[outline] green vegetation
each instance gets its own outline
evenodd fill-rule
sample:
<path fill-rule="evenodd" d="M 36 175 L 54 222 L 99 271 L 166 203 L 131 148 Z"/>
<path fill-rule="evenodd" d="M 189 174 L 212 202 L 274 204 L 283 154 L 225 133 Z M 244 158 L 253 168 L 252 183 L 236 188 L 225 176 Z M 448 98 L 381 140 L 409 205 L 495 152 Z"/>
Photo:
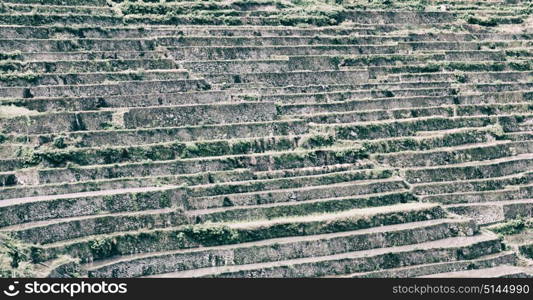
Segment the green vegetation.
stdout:
<path fill-rule="evenodd" d="M 520 24 L 524 22 L 524 20 L 520 17 L 498 17 L 484 18 L 480 18 L 472 16 L 467 17 L 467 22 L 470 24 L 474 24 L 482 26 L 491 27 L 497 26 L 503 24 Z"/>
<path fill-rule="evenodd" d="M 33 277 L 32 251 L 31 246 L 23 243 L 4 234 L 0 234 L 0 278 L 15 277 Z"/>
<path fill-rule="evenodd" d="M 314 220 L 309 221 L 293 219 L 293 217 L 277 218 L 275 222 L 267 225 L 256 225 L 252 222 L 249 226 L 236 227 L 223 223 L 209 223 L 194 225 L 187 225 L 169 230 L 157 230 L 146 232 L 129 233 L 118 236 L 92 239 L 60 249 L 52 250 L 40 259 L 50 259 L 60 255 L 76 252 L 82 256 L 82 261 L 90 259 L 103 259 L 118 255 L 125 255 L 141 247 L 155 251 L 162 251 L 166 249 L 176 249 L 176 245 L 182 249 L 234 244 L 291 236 L 301 236 L 346 231 L 368 228 L 376 226 L 397 224 L 407 222 L 413 222 L 442 217 L 443 213 L 442 209 L 436 207 L 432 209 L 410 212 L 396 212 L 377 214 L 371 218 L 358 215 L 330 219 L 326 221 Z M 399 198 L 400 201 L 408 201 L 409 198 Z M 346 207 L 346 204 L 339 207 Z"/>
<path fill-rule="evenodd" d="M 65 137 L 61 136 L 57 137 L 55 137 L 53 141 L 53 146 L 58 149 L 62 149 L 68 146 L 65 143 Z"/>
<path fill-rule="evenodd" d="M 18 60 L 22 58 L 20 52 L 11 52 L 9 53 L 0 53 L 0 61 L 5 60 Z"/>

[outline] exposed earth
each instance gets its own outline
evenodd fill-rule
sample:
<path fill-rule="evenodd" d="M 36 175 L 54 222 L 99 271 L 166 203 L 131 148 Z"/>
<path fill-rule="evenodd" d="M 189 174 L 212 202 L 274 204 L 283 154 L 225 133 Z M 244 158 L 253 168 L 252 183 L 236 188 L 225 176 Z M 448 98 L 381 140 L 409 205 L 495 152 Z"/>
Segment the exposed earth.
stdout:
<path fill-rule="evenodd" d="M 251 0 L 205 1 L 141 0 L 2 0 L 0 12 L 0 277 L 533 277 L 533 5 L 531 1 L 353 0 Z"/>

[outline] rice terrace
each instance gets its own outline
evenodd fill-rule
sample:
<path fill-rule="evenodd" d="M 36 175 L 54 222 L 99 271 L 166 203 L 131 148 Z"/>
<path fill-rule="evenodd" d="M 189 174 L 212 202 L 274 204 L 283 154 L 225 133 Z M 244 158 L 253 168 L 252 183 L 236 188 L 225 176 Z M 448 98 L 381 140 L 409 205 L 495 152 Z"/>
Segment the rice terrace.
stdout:
<path fill-rule="evenodd" d="M 0 277 L 94 277 L 99 278 L 158 277 L 533 277 L 533 2 L 525 0 L 1 0 L 0 5 Z"/>

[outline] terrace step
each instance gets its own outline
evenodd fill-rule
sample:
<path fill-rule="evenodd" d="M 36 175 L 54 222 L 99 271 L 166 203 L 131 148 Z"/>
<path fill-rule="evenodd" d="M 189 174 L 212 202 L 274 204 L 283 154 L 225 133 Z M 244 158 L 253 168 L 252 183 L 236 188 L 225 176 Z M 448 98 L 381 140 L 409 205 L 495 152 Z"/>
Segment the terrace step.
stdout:
<path fill-rule="evenodd" d="M 384 110 L 392 108 L 398 109 L 417 108 L 432 107 L 446 105 L 452 105 L 454 102 L 454 97 L 450 96 L 411 96 L 409 97 L 388 97 L 369 99 L 337 101 L 329 103 L 307 103 L 283 104 L 279 105 L 281 113 L 289 115 L 305 115 L 330 112 L 346 112 L 353 111 L 376 110 Z"/>
<path fill-rule="evenodd" d="M 47 244 L 94 235 L 112 234 L 121 231 L 125 231 L 146 230 L 184 225 L 190 222 L 181 210 L 173 208 L 165 208 L 163 209 L 147 210 L 139 212 L 100 214 L 95 215 L 42 221 L 1 228 L 1 232 L 6 232 L 20 240 L 34 244 Z"/>
<path fill-rule="evenodd" d="M 81 270 L 78 260 L 74 258 L 67 256 L 59 256 L 61 257 L 47 261 L 35 266 L 33 270 L 34 273 L 37 278 L 72 278 L 79 274 Z"/>
<path fill-rule="evenodd" d="M 407 65 L 418 66 L 432 62 L 445 61 L 455 61 L 459 62 L 466 61 L 468 62 L 477 60 L 486 61 L 504 61 L 506 57 L 504 51 L 498 50 L 465 50 L 461 51 L 441 51 L 434 53 L 429 53 L 423 54 L 417 53 L 399 54 L 367 55 L 355 55 L 340 57 L 344 59 L 340 63 L 341 67 L 380 67 L 409 66 Z M 432 69 L 433 68 L 429 68 L 428 71 Z"/>
<path fill-rule="evenodd" d="M 432 0 L 422 6 L 419 0 L 387 3 L 323 3 L 319 6 L 269 0 L 255 3 L 239 0 L 220 1 L 6 0 L 0 6 L 0 234 L 31 250 L 27 263 L 36 277 L 374 277 L 463 276 L 531 276 L 532 239 L 529 216 L 533 215 L 532 190 L 533 75 L 530 9 L 525 0 L 479 2 Z M 478 225 L 506 222 L 479 230 Z"/>
<path fill-rule="evenodd" d="M 267 59 L 273 56 L 279 55 L 290 56 L 315 55 L 343 55 L 344 53 L 367 54 L 392 54 L 397 50 L 397 46 L 393 45 L 300 45 L 296 46 L 263 46 L 249 47 L 243 46 L 221 47 L 214 46 L 208 47 L 167 47 L 170 54 L 175 60 L 182 61 L 217 60 Z"/>
<path fill-rule="evenodd" d="M 353 85 L 338 83 L 325 85 L 315 84 L 300 86 L 268 87 L 264 87 L 259 84 L 238 84 L 236 83 L 228 85 L 213 85 L 213 89 L 220 89 L 232 94 L 243 95 L 275 95 L 292 94 L 315 93 L 340 92 L 359 90 L 400 89 L 437 88 L 451 88 L 452 84 L 446 81 L 435 81 L 431 82 L 417 82 L 395 83 L 360 83 Z"/>
<path fill-rule="evenodd" d="M 368 98 L 403 97 L 430 96 L 442 96 L 451 95 L 451 89 L 447 88 L 418 88 L 414 89 L 387 89 L 375 90 L 339 91 L 314 93 L 310 92 L 293 94 L 283 94 L 265 95 L 265 94 L 256 96 L 252 95 L 243 95 L 243 97 L 256 98 L 261 101 L 276 101 L 280 103 L 289 104 L 318 103 L 343 101 Z"/>
<path fill-rule="evenodd" d="M 69 5 L 84 6 L 84 5 L 91 6 L 107 6 L 107 2 L 104 0 L 70 0 L 67 2 L 64 0 L 4 0 L 5 3 L 31 4 L 57 5 L 65 5 L 68 3 Z"/>
<path fill-rule="evenodd" d="M 128 212 L 175 207 L 183 207 L 183 199 L 184 193 L 183 188 L 177 187 L 167 186 L 165 187 L 148 187 L 86 192 L 80 193 L 8 199 L 0 200 L 0 212 L 3 216 L 0 226 L 4 227 L 33 222 L 44 221 L 52 219 L 85 216 L 101 213 L 110 212 Z"/>
<path fill-rule="evenodd" d="M 117 81 L 110 83 L 102 83 L 79 85 L 58 85 L 42 86 L 20 87 L 0 87 L 0 98 L 22 98 L 55 97 L 83 97 L 127 95 L 129 93 L 135 94 L 158 93 L 166 92 L 170 93 L 177 92 L 184 92 L 194 90 L 205 90 L 209 89 L 209 85 L 202 79 L 181 79 L 176 80 L 147 80 Z"/>
<path fill-rule="evenodd" d="M 365 122 L 386 120 L 403 119 L 407 118 L 408 119 L 418 117 L 452 117 L 454 113 L 453 106 L 440 105 L 440 106 L 419 108 L 391 109 L 377 109 L 354 111 L 322 113 L 317 113 L 299 116 L 310 122 L 321 124 L 322 123 L 332 124 L 335 123 L 346 123 Z"/>
<path fill-rule="evenodd" d="M 387 76 L 388 74 L 407 73 L 430 73 L 452 71 L 475 72 L 483 71 L 498 72 L 526 71 L 533 69 L 533 67 L 529 62 L 515 61 L 506 62 L 496 61 L 448 61 L 444 63 L 416 64 L 412 65 L 408 64 L 400 66 L 368 66 L 368 70 L 371 78 L 377 78 L 381 76 Z"/>
<path fill-rule="evenodd" d="M 382 226 L 414 222 L 443 219 L 444 211 L 438 206 L 429 204 L 410 203 L 371 208 L 354 209 L 336 213 L 329 213 L 317 215 L 276 218 L 269 220 L 246 221 L 238 223 L 212 223 L 200 225 L 175 227 L 136 232 L 118 232 L 107 237 L 114 242 L 115 253 L 101 253 L 90 249 L 91 241 L 99 240 L 99 236 L 95 236 L 46 245 L 42 248 L 45 254 L 43 258 L 70 253 L 82 258 L 83 262 L 119 258 L 124 255 L 159 252 L 181 249 L 194 249 L 232 244 L 237 244 L 237 248 L 244 243 L 266 240 L 266 244 L 270 244 L 268 240 L 278 238 L 301 237 L 332 233 L 334 235 L 340 232 L 374 228 L 378 228 Z M 453 235 L 472 235 L 476 230 L 475 224 L 464 220 L 456 222 L 455 230 L 445 229 L 444 234 L 448 236 Z M 226 238 L 228 233 L 235 234 L 234 238 Z M 147 239 L 151 240 L 150 244 L 146 245 Z M 203 234 L 212 235 L 209 239 Z M 148 247 L 138 247 L 144 244 Z"/>
<path fill-rule="evenodd" d="M 529 94 L 533 84 L 526 82 L 504 82 L 493 84 L 495 83 L 477 82 L 472 83 L 465 83 L 464 85 L 458 84 L 454 84 L 454 86 L 466 92 L 483 93 L 490 93 L 495 92 L 495 93 L 515 91 L 525 91 L 524 97 L 527 101 L 527 95 Z M 493 96 L 487 95 L 488 99 L 494 98 Z M 469 104 L 466 101 L 465 104 Z M 466 97 L 463 99 L 467 99 Z M 465 85 L 468 84 L 468 86 Z"/>
<path fill-rule="evenodd" d="M 295 105 L 287 107 L 300 107 L 305 105 L 341 102 L 342 104 L 349 105 L 350 101 L 369 99 L 381 100 L 381 98 L 388 98 L 392 100 L 397 97 L 408 99 L 416 97 L 442 97 L 454 95 L 457 91 L 449 86 L 426 88 L 416 88 L 412 89 L 393 86 L 392 89 L 388 89 L 383 86 L 378 89 L 364 90 L 366 88 L 351 86 L 359 91 L 349 91 L 350 86 L 346 86 L 346 90 L 338 91 L 322 91 L 316 92 L 308 90 L 302 93 L 283 93 L 279 91 L 275 93 L 267 94 L 266 89 L 262 89 L 263 93 L 259 95 L 254 91 L 248 91 L 235 96 L 247 100 L 276 101 L 285 104 Z M 506 91 L 489 95 L 477 92 L 477 86 L 473 85 L 456 86 L 464 93 L 453 97 L 453 104 L 462 105 L 458 107 L 458 114 L 466 115 L 476 113 L 476 106 L 481 106 L 477 111 L 494 114 L 498 112 L 502 113 L 515 111 L 519 112 L 530 108 L 523 102 L 527 96 L 529 92 L 513 91 L 511 86 L 506 87 Z M 222 89 L 228 93 L 233 92 L 231 89 Z M 474 91 L 467 94 L 468 89 Z M 515 88 L 519 89 L 522 87 L 518 86 Z"/>
<path fill-rule="evenodd" d="M 506 49 L 524 47 L 526 48 L 532 45 L 531 41 L 524 39 L 520 40 L 506 41 L 459 41 L 455 42 L 451 41 L 430 41 L 408 42 L 398 42 L 398 47 L 407 51 L 430 52 L 434 51 L 465 50 L 469 51 L 478 50 L 485 50 Z"/>
<path fill-rule="evenodd" d="M 212 105 L 206 104 L 188 105 L 140 107 L 127 109 L 121 113 L 121 111 L 106 110 L 75 113 L 70 112 L 33 114 L 5 119 L 0 119 L 0 123 L 4 128 L 4 133 L 19 134 L 44 134 L 91 130 L 103 130 L 115 125 L 126 129 L 169 127 L 239 123 L 273 121 L 277 114 L 275 105 L 271 102 L 235 103 L 219 103 Z M 119 112 L 118 124 L 112 117 Z"/>
<path fill-rule="evenodd" d="M 504 104 L 472 105 L 460 105 L 456 107 L 456 116 L 464 116 L 487 115 L 495 115 L 518 114 L 522 114 L 530 112 L 533 110 L 533 104 L 519 103 L 516 104 L 512 103 L 508 103 Z"/>
<path fill-rule="evenodd" d="M 141 146 L 119 147 L 101 147 L 61 150 L 63 149 L 38 149 L 33 151 L 31 158 L 24 158 L 32 163 L 25 163 L 32 166 L 38 165 L 49 168 L 64 167 L 71 163 L 81 166 L 105 164 L 150 161 L 158 161 L 215 156 L 248 154 L 293 150 L 300 148 L 312 149 L 322 146 L 332 146 L 335 142 L 330 136 L 315 135 L 283 136 L 276 136 L 261 138 L 222 140 L 216 140 L 201 142 L 187 143 L 173 142 L 169 143 L 147 144 Z M 313 138 L 322 142 L 317 145 L 313 144 Z"/>
<path fill-rule="evenodd" d="M 293 25 L 304 23 L 314 26 L 325 26 L 335 24 L 330 18 L 322 16 L 315 16 L 311 15 L 305 16 L 293 16 L 279 15 L 278 13 L 270 11 L 254 11 L 254 16 L 250 16 L 250 12 L 243 12 L 231 10 L 217 12 L 220 16 L 211 16 L 211 11 L 207 11 L 208 20 L 205 15 L 192 16 L 186 15 L 171 16 L 170 18 L 161 17 L 160 15 L 153 15 L 149 19 L 147 15 L 129 15 L 124 18 L 127 24 L 136 25 L 140 24 L 161 25 L 189 25 L 193 24 L 200 25 L 238 25 L 261 26 L 274 25 L 272 26 Z"/>
<path fill-rule="evenodd" d="M 523 199 L 502 201 L 488 202 L 468 203 L 447 205 L 446 208 L 453 213 L 474 219 L 477 224 L 483 225 L 496 223 L 514 219 L 521 217 L 533 217 L 533 199 L 529 199 Z"/>
<path fill-rule="evenodd" d="M 483 85 L 482 90 L 488 87 L 493 88 L 497 86 L 500 88 L 504 87 L 505 91 L 497 91 L 497 89 L 492 89 L 491 93 L 488 95 L 489 90 L 485 91 L 478 91 L 480 85 L 475 84 L 453 85 L 461 91 L 461 95 L 456 98 L 459 105 L 471 105 L 494 104 L 522 103 L 528 99 L 529 92 L 521 90 L 527 90 L 529 86 L 518 83 L 513 85 L 503 84 L 505 85 Z"/>
<path fill-rule="evenodd" d="M 154 50 L 157 46 L 164 47 L 200 47 L 220 46 L 231 47 L 238 45 L 246 45 L 254 47 L 265 46 L 287 46 L 310 45 L 374 45 L 395 43 L 399 41 L 405 41 L 407 37 L 399 36 L 350 36 L 340 37 L 336 36 L 296 37 L 292 36 L 274 37 L 263 36 L 259 37 L 234 36 L 230 37 L 200 36 L 181 35 L 179 36 L 159 36 L 154 38 L 120 39 L 98 39 L 86 38 L 71 40 L 73 39 L 0 39 L 0 51 L 4 51 L 14 49 L 18 49 L 22 52 L 59 52 L 71 50 L 90 50 L 99 51 L 126 50 L 145 51 Z"/>
<path fill-rule="evenodd" d="M 426 132 L 422 132 L 415 136 L 407 137 L 398 137 L 364 140 L 358 140 L 369 153 L 393 153 L 405 151 L 426 151 L 438 148 L 447 147 L 451 147 L 470 144 L 478 144 L 490 142 L 495 139 L 494 126 L 489 126 L 483 127 L 459 128 L 448 130 L 435 131 L 430 133 Z"/>
<path fill-rule="evenodd" d="M 527 229 L 522 232 L 514 235 L 509 235 L 504 238 L 505 243 L 518 250 L 521 256 L 525 258 L 526 263 L 531 261 L 533 258 L 533 240 L 531 237 L 531 233 L 532 233 L 531 229 Z M 533 274 L 531 266 L 529 269 L 531 274 Z"/>
<path fill-rule="evenodd" d="M 59 52 L 82 51 L 115 51 L 148 51 L 155 50 L 157 46 L 156 39 L 150 39 L 88 39 L 10 39 L 8 40 L 0 39 L 0 51 L 8 51 L 12 49 L 19 49 L 19 51 L 24 53 L 41 52 Z"/>
<path fill-rule="evenodd" d="M 514 133 L 509 133 L 504 136 L 505 139 L 516 141 L 526 141 L 533 140 L 533 133 L 527 132 L 512 132 Z"/>
<path fill-rule="evenodd" d="M 280 176 L 278 171 L 271 171 L 257 172 L 253 173 L 254 179 L 250 180 L 200 185 L 192 187 L 189 194 L 192 197 L 201 197 L 240 193 L 253 192 L 268 190 L 274 190 L 290 188 L 312 187 L 316 185 L 333 184 L 358 180 L 362 180 L 383 179 L 392 177 L 392 171 L 385 169 L 370 168 L 341 165 L 337 166 L 328 166 L 329 169 L 318 170 L 315 168 L 296 169 L 292 170 L 292 174 L 283 174 Z"/>
<path fill-rule="evenodd" d="M 66 25 L 89 24 L 95 26 L 113 26 L 122 25 L 123 21 L 122 17 L 112 16 L 98 16 L 90 14 L 64 14 L 58 13 L 54 14 L 48 13 L 26 13 L 12 14 L 10 13 L 6 14 L 2 13 L 0 16 L 0 25 L 26 25 L 30 24 L 35 26 L 52 25 Z"/>
<path fill-rule="evenodd" d="M 225 60 L 203 61 L 188 61 L 181 64 L 184 68 L 196 73 L 219 74 L 234 73 L 232 74 L 245 73 L 289 72 L 299 70 L 322 70 L 326 69 L 333 70 L 338 69 L 338 62 L 335 56 L 291 56 L 257 60 Z"/>
<path fill-rule="evenodd" d="M 260 263 L 238 266 L 232 266 L 207 268 L 156 275 L 151 277 L 314 277 L 347 274 L 386 268 L 393 268 L 402 265 L 418 265 L 438 262 L 455 261 L 465 259 L 465 254 L 470 259 L 497 252 L 500 248 L 500 241 L 493 236 L 484 234 L 472 237 L 457 237 L 422 243 L 412 245 L 384 248 L 319 257 L 279 261 L 268 263 Z M 413 257 L 422 250 L 426 251 L 426 255 Z M 395 263 L 391 263 L 387 258 L 391 256 L 396 257 Z"/>
<path fill-rule="evenodd" d="M 60 52 L 37 52 L 13 53 L 10 55 L 15 59 L 27 62 L 52 61 L 82 61 L 116 59 L 124 60 L 143 59 L 169 59 L 169 53 L 165 50 L 137 51 L 127 51 L 82 51 Z"/>
<path fill-rule="evenodd" d="M 208 37 L 219 36 L 256 36 L 260 35 L 270 37 L 283 36 L 314 36 L 318 35 L 335 36 L 345 36 L 355 34 L 360 34 L 365 35 L 376 32 L 375 27 L 370 25 L 349 26 L 330 26 L 301 28 L 290 26 L 223 26 L 225 25 L 211 26 L 207 25 L 199 26 L 184 25 L 177 29 L 173 26 L 149 26 L 107 27 L 96 27 L 88 25 L 79 25 L 75 27 L 58 25 L 48 26 L 5 25 L 0 28 L 0 33 L 7 38 L 15 38 L 19 39 L 30 38 L 48 39 L 60 37 L 81 38 L 147 38 L 161 36 L 204 36 Z"/>
<path fill-rule="evenodd" d="M 106 60 L 74 60 L 29 62 L 15 61 L 7 61 L 0 64 L 0 72 L 5 73 L 62 73 L 69 73 L 104 72 L 113 72 L 126 71 L 138 69 L 149 70 L 178 69 L 177 63 L 169 59 L 108 59 Z"/>
<path fill-rule="evenodd" d="M 21 143 L 34 145 L 38 146 L 49 143 L 58 138 L 63 138 L 66 144 L 78 147 L 119 146 L 150 144 L 161 142 L 171 142 L 176 141 L 189 142 L 203 140 L 217 140 L 237 138 L 249 138 L 269 136 L 292 135 L 300 135 L 308 133 L 308 126 L 304 121 L 295 119 L 288 119 L 263 122 L 251 122 L 195 126 L 150 128 L 140 129 L 125 129 L 85 131 L 71 132 L 59 134 L 58 133 L 39 135 L 27 135 L 23 137 L 19 135 L 12 135 L 8 137 L 11 141 Z"/>
<path fill-rule="evenodd" d="M 77 6 L 55 5 L 32 5 L 27 3 L 21 4 L 11 4 L 5 3 L 2 8 L 2 12 L 7 13 L 14 14 L 21 13 L 56 14 L 73 14 L 86 15 L 107 16 L 111 16 L 116 15 L 116 12 L 110 8 L 103 5 L 99 6 L 95 6 L 87 5 L 87 3 L 83 3 L 88 6 Z"/>
<path fill-rule="evenodd" d="M 143 107 L 147 107 L 159 105 L 167 106 L 193 104 L 213 104 L 233 101 L 225 91 L 194 91 L 192 92 L 161 93 L 130 95 L 91 97 L 53 97 L 6 99 L 0 99 L 0 105 L 7 106 L 11 105 L 28 108 L 30 110 L 41 112 L 80 111 L 86 111 L 110 108 Z"/>

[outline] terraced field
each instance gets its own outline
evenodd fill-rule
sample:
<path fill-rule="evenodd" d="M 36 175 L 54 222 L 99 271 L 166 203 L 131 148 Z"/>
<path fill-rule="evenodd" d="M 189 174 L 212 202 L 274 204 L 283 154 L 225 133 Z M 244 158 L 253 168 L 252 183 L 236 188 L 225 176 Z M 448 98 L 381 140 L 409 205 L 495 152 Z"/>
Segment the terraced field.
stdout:
<path fill-rule="evenodd" d="M 0 276 L 81 277 L 522 277 L 533 276 L 531 221 L 533 214 L 533 7 L 530 1 L 510 0 L 473 1 L 449 0 L 360 1 L 276 0 L 179 1 L 71 0 L 3 0 L 0 7 Z"/>

